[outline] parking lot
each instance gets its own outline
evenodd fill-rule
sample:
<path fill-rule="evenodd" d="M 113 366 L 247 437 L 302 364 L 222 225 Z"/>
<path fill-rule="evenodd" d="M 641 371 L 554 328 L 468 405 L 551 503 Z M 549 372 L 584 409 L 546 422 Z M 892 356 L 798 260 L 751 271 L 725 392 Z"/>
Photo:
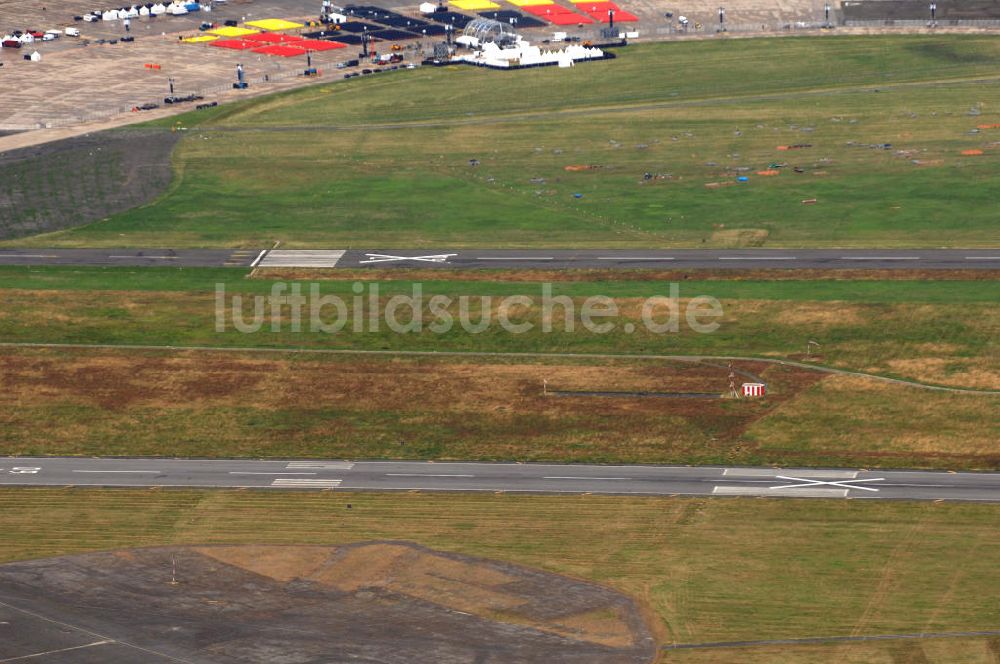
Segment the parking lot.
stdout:
<path fill-rule="evenodd" d="M 204 21 L 220 24 L 228 20 L 242 22 L 265 18 L 281 18 L 301 21 L 318 19 L 319 0 L 230 0 L 210 12 L 202 11 L 183 16 L 133 18 L 128 34 L 136 39 L 131 44 L 117 41 L 127 33 L 121 21 L 83 22 L 73 18 L 105 6 L 76 0 L 0 0 L 0 32 L 78 28 L 81 37 L 62 36 L 54 41 L 26 44 L 21 49 L 0 48 L 0 81 L 8 93 L 0 97 L 0 132 L 106 124 L 121 124 L 150 114 L 134 115 L 133 109 L 145 104 L 162 103 L 172 84 L 177 95 L 199 94 L 212 102 L 310 83 L 302 74 L 307 65 L 305 57 L 278 57 L 251 52 L 212 47 L 209 43 L 183 43 L 181 38 L 201 35 L 197 27 Z M 642 38 L 668 38 L 676 34 L 676 16 L 685 11 L 702 30 L 710 30 L 717 3 L 700 0 L 672 9 L 673 19 L 665 17 L 669 7 L 653 0 L 624 0 L 621 5 L 641 19 L 627 28 L 638 31 Z M 755 0 L 738 0 L 738 4 L 727 3 L 729 20 L 756 21 L 766 24 L 791 17 L 806 18 L 822 10 L 816 0 L 787 0 L 765 7 Z M 312 66 L 319 70 L 319 81 L 342 77 L 335 65 L 357 57 L 361 47 L 353 44 L 343 49 L 312 53 Z M 441 36 L 405 41 L 407 61 L 420 61 Z M 377 4 L 410 16 L 419 17 L 415 3 L 383 0 Z M 598 38 L 600 24 L 557 28 L 586 39 Z M 556 26 L 548 26 L 520 31 L 535 42 L 551 37 Z M 233 91 L 237 64 L 244 65 L 249 91 Z M 25 61 L 24 56 L 36 50 L 43 56 L 40 62 Z M 165 114 L 175 109 L 159 109 L 153 115 Z M 515 9 L 513 5 L 501 4 L 503 10 Z M 318 28 L 304 28 L 293 32 L 309 32 Z M 388 49 L 385 41 L 377 47 Z"/>

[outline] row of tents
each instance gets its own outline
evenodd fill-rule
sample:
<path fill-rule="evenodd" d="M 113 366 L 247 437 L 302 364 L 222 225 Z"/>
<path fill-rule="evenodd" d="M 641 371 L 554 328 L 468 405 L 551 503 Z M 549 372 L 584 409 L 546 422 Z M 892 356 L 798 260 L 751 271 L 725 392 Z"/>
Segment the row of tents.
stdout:
<path fill-rule="evenodd" d="M 115 9 L 101 10 L 90 12 L 91 20 L 113 21 L 143 17 L 166 15 L 183 15 L 204 9 L 211 10 L 196 2 L 174 2 L 167 4 L 158 2 Z M 87 20 L 86 15 L 82 19 Z"/>
<path fill-rule="evenodd" d="M 62 30 L 49 30 L 44 33 L 37 31 L 15 31 L 14 33 L 5 35 L 0 38 L 0 43 L 4 47 L 20 47 L 20 45 L 30 44 L 36 41 L 50 41 L 62 34 Z"/>

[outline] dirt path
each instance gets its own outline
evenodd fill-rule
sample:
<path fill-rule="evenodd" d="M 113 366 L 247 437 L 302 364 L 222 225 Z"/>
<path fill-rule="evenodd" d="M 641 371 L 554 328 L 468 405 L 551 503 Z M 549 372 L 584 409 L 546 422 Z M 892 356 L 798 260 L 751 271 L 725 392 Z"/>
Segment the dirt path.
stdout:
<path fill-rule="evenodd" d="M 108 349 L 113 350 L 190 351 L 292 354 L 428 357 L 479 357 L 537 359 L 641 360 L 691 362 L 724 361 L 758 362 L 813 370 L 827 374 L 849 376 L 922 389 L 952 393 L 1000 396 L 1000 390 L 982 390 L 969 388 L 949 387 L 818 365 L 774 358 L 743 356 L 630 354 L 600 353 L 510 352 L 370 350 L 288 348 L 256 348 L 240 347 L 109 344 L 31 343 L 0 342 L 0 348 Z"/>

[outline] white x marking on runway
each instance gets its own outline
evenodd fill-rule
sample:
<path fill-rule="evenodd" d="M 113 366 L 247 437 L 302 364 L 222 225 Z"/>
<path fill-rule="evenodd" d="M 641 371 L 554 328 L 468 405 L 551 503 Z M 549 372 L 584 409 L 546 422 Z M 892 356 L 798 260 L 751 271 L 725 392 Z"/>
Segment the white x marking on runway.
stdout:
<path fill-rule="evenodd" d="M 359 261 L 359 264 L 376 263 L 403 261 L 417 261 L 439 263 L 446 263 L 450 257 L 457 255 L 456 253 L 422 256 L 398 256 L 370 253 L 366 253 L 368 260 Z"/>
<path fill-rule="evenodd" d="M 834 481 L 825 481 L 812 479 L 783 476 L 776 476 L 777 479 L 793 481 L 797 483 L 770 487 L 771 490 L 805 487 L 813 487 L 821 485 L 835 486 L 848 489 L 856 489 L 877 492 L 877 488 L 854 485 L 857 483 L 882 481 L 886 478 L 855 479 Z"/>

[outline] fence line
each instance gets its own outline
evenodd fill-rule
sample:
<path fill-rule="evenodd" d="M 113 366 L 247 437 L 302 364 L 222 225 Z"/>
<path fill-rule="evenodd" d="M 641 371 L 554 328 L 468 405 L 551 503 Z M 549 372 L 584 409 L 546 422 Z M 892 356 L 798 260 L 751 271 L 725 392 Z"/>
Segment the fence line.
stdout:
<path fill-rule="evenodd" d="M 931 27 L 957 27 L 990 28 L 1000 27 L 1000 19 L 965 19 L 937 20 L 932 22 L 928 19 L 885 19 L 869 20 L 847 19 L 843 22 L 846 27 L 914 27 L 918 28 Z"/>
<path fill-rule="evenodd" d="M 740 33 L 757 32 L 776 32 L 806 30 L 813 31 L 831 27 L 835 24 L 819 21 L 811 22 L 803 21 L 776 24 L 764 22 L 746 23 L 725 23 L 725 29 L 721 31 L 718 23 L 703 24 L 699 23 L 691 23 L 686 29 L 675 26 L 669 26 L 656 28 L 645 33 L 651 32 L 656 35 L 674 35 L 681 36 L 688 34 Z M 640 36 L 644 32 L 640 27 Z"/>

